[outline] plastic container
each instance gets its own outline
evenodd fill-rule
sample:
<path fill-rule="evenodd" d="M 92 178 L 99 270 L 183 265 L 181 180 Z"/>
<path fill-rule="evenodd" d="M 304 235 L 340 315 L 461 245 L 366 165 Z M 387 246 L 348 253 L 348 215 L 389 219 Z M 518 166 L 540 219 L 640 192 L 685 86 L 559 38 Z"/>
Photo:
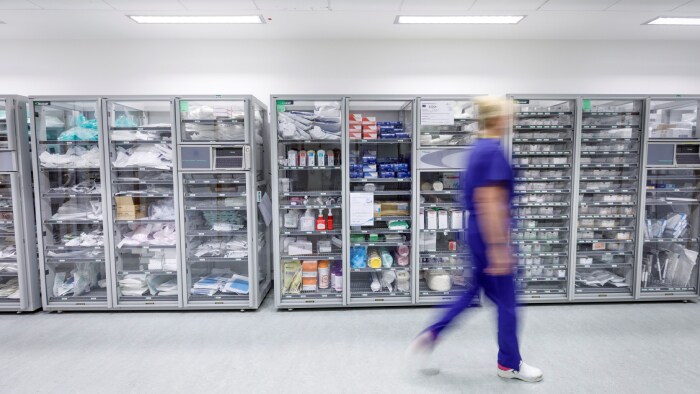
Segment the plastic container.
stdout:
<path fill-rule="evenodd" d="M 330 264 L 328 260 L 323 260 L 318 262 L 318 287 L 321 289 L 328 289 L 330 286 L 331 277 L 330 279 Z"/>

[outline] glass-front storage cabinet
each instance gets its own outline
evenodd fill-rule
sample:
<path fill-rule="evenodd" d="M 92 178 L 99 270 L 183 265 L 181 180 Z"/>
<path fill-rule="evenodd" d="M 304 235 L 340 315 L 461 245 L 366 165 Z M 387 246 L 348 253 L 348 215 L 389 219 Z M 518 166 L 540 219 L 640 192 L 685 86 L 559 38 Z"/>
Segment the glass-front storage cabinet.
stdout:
<path fill-rule="evenodd" d="M 264 135 L 267 128 L 265 107 L 251 97 L 217 97 L 183 97 L 176 100 L 178 134 L 180 201 L 182 255 L 184 278 L 184 304 L 186 308 L 212 309 L 219 308 L 257 308 L 271 285 L 271 275 L 269 271 L 269 219 L 265 221 L 257 206 L 264 196 L 269 202 L 268 177 L 263 156 Z"/>
<path fill-rule="evenodd" d="M 348 305 L 412 304 L 414 266 L 411 262 L 413 258 L 413 189 L 414 173 L 415 99 L 407 97 L 369 96 L 369 97 L 347 97 L 347 133 L 345 137 L 348 145 L 343 165 L 347 174 L 346 180 L 348 217 L 346 241 L 349 246 L 346 268 L 349 272 L 346 283 L 349 289 L 347 300 Z"/>
<path fill-rule="evenodd" d="M 612 298 L 630 298 L 634 295 L 635 265 L 637 257 L 636 244 L 639 215 L 639 198 L 644 101 L 636 98 L 584 97 L 582 101 L 582 122 L 580 138 L 578 189 L 579 197 L 576 247 L 575 298 L 580 299 L 607 297 Z"/>
<path fill-rule="evenodd" d="M 512 234 L 512 241 L 517 259 L 517 294 L 525 301 L 548 301 L 565 300 L 569 299 L 570 243 L 575 147 L 575 132 L 577 125 L 576 99 L 572 97 L 514 97 L 513 131 L 511 139 L 512 160 L 516 179 L 515 194 L 512 204 L 515 223 Z"/>
<path fill-rule="evenodd" d="M 422 97 L 417 100 L 417 122 L 419 133 L 416 168 L 417 179 L 414 183 L 416 223 L 413 227 L 413 237 L 418 240 L 416 255 L 416 273 L 413 285 L 416 289 L 415 298 L 416 304 L 438 304 L 452 301 L 470 287 L 473 275 L 465 233 L 467 228 L 468 212 L 464 209 L 461 179 L 466 166 L 469 149 L 479 136 L 478 110 L 473 97 Z"/>
<path fill-rule="evenodd" d="M 275 299 L 277 307 L 337 307 L 345 304 L 344 295 L 347 288 L 344 277 L 346 271 L 344 261 L 345 252 L 344 229 L 346 214 L 344 210 L 346 143 L 343 133 L 345 113 L 343 97 L 331 96 L 273 96 L 271 104 L 274 109 L 272 118 L 273 213 L 273 241 L 275 281 Z"/>
<path fill-rule="evenodd" d="M 42 306 L 40 294 L 36 236 L 34 218 L 34 208 L 31 189 L 31 162 L 27 118 L 27 109 L 28 101 L 25 97 L 15 96 L 0 96 L 0 159 L 0 223 L 0 312 L 19 312 L 35 310 Z"/>
<path fill-rule="evenodd" d="M 698 254 L 700 250 L 700 137 L 697 133 L 698 98 L 651 98 L 648 102 L 648 136 L 646 146 L 646 184 L 643 220 L 640 233 L 643 240 L 641 251 L 641 264 L 639 268 L 640 297 L 644 299 L 653 298 L 695 298 L 698 293 Z"/>
<path fill-rule="evenodd" d="M 32 99 L 32 135 L 36 213 L 44 310 L 92 309 L 105 309 L 111 306 L 111 292 L 109 286 L 111 271 L 107 264 L 105 231 L 106 227 L 103 146 L 100 101 L 95 97 L 42 97 Z"/>
<path fill-rule="evenodd" d="M 105 127 L 106 162 L 109 201 L 107 212 L 109 220 L 110 256 L 114 278 L 112 285 L 115 308 L 176 308 L 181 306 L 180 292 L 181 282 L 179 263 L 179 216 L 176 211 L 178 195 L 175 174 L 174 108 L 172 98 L 140 97 L 110 98 L 103 101 L 103 116 Z"/>

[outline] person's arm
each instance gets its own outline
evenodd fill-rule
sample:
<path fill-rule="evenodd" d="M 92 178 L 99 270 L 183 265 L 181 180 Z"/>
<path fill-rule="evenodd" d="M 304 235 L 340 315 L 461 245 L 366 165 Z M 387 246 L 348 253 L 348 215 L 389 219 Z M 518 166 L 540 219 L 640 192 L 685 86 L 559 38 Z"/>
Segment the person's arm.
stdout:
<path fill-rule="evenodd" d="M 514 261 L 510 244 L 510 218 L 508 198 L 508 191 L 504 186 L 496 185 L 477 187 L 474 192 L 474 201 L 482 236 L 486 244 L 488 265 L 484 272 L 491 275 L 510 275 L 513 271 Z"/>

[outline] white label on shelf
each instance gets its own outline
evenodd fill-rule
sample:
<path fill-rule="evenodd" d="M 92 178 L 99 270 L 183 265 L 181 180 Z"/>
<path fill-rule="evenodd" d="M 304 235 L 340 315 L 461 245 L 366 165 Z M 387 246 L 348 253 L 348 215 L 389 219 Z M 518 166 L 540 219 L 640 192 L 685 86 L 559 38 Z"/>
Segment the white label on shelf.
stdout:
<path fill-rule="evenodd" d="M 453 108 L 455 104 L 453 101 L 422 101 L 420 110 L 421 116 L 421 125 L 454 125 L 454 119 Z"/>

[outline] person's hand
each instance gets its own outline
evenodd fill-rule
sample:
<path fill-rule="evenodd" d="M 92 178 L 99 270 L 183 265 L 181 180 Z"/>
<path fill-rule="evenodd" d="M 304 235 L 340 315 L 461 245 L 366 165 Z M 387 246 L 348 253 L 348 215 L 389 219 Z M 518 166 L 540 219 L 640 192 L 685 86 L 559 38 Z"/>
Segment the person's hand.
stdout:
<path fill-rule="evenodd" d="M 503 245 L 497 245 L 488 247 L 487 253 L 488 265 L 484 271 L 487 274 L 493 276 L 504 276 L 513 274 L 514 264 L 514 260 L 511 249 L 508 244 Z"/>

